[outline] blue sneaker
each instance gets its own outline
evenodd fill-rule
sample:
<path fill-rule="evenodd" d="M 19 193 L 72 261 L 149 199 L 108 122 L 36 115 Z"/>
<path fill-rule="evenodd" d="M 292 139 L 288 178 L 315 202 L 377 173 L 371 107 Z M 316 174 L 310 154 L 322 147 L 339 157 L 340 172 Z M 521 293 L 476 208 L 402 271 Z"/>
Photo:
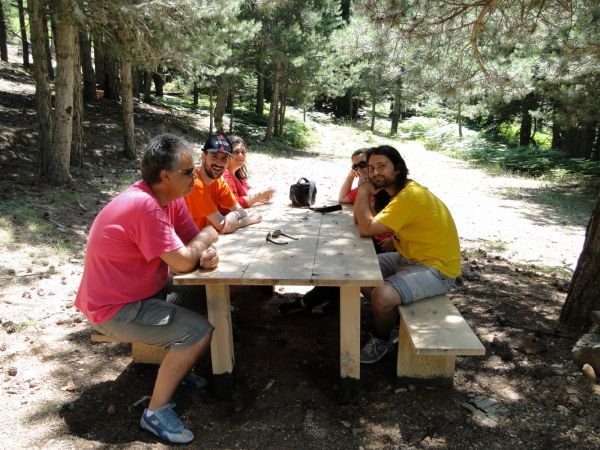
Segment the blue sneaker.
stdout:
<path fill-rule="evenodd" d="M 147 417 L 147 409 L 145 409 L 139 423 L 140 428 L 144 429 L 151 432 L 156 436 L 170 443 L 179 444 L 188 444 L 194 440 L 194 434 L 188 429 L 185 426 L 177 416 L 173 410 L 174 405 L 172 402 L 156 409 L 151 417 Z"/>

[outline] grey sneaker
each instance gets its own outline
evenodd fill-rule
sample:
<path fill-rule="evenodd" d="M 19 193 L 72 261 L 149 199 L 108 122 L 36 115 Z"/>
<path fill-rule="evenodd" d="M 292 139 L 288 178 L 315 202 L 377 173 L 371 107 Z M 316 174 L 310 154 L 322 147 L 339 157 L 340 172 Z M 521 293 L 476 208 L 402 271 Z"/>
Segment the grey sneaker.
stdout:
<path fill-rule="evenodd" d="M 147 409 L 145 409 L 139 423 L 140 428 L 147 430 L 167 442 L 177 444 L 186 444 L 194 441 L 194 434 L 182 423 L 173 410 L 174 405 L 172 402 L 160 407 L 155 410 L 153 416 L 147 417 Z"/>
<path fill-rule="evenodd" d="M 361 348 L 360 357 L 360 362 L 364 364 L 372 364 L 377 362 L 383 358 L 394 346 L 394 343 L 391 339 L 387 340 L 380 339 L 372 335 L 367 343 Z"/>

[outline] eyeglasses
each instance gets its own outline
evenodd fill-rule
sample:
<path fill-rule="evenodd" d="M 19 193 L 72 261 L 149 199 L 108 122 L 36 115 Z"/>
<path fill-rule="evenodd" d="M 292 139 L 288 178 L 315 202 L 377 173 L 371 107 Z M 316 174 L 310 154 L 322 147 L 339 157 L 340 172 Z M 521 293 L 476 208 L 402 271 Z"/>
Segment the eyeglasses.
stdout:
<path fill-rule="evenodd" d="M 184 169 L 177 169 L 173 171 L 177 172 L 182 173 L 187 176 L 191 178 L 193 178 L 195 169 L 193 166 L 192 168 Z"/>
<path fill-rule="evenodd" d="M 352 170 L 355 171 L 366 168 L 368 165 L 366 161 L 362 161 L 360 162 L 352 165 Z"/>
<path fill-rule="evenodd" d="M 286 234 L 281 231 L 281 230 L 277 229 L 272 232 L 269 232 L 266 237 L 266 240 L 275 244 L 280 245 L 285 245 L 289 243 L 287 242 L 277 242 L 271 239 L 273 238 L 277 238 L 283 236 L 294 240 L 298 240 L 298 238 L 293 237 Z"/>

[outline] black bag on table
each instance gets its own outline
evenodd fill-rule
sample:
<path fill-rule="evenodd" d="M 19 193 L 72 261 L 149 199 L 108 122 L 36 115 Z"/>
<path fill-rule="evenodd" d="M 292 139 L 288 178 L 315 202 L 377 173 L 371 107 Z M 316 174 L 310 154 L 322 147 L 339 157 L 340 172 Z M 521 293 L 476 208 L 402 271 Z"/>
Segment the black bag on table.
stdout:
<path fill-rule="evenodd" d="M 292 206 L 301 207 L 311 206 L 315 203 L 317 191 L 316 185 L 314 181 L 309 181 L 307 178 L 301 177 L 296 183 L 290 186 L 290 191 L 289 196 Z"/>

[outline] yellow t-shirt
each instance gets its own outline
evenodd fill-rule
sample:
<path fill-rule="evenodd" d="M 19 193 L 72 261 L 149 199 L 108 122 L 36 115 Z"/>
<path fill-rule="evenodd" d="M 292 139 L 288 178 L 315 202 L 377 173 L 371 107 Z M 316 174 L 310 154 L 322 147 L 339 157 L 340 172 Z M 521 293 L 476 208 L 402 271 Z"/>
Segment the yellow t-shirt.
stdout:
<path fill-rule="evenodd" d="M 402 257 L 437 269 L 443 274 L 451 278 L 457 277 L 461 273 L 460 258 L 460 245 L 455 223 L 446 205 L 426 188 L 413 181 L 409 181 L 405 186 L 374 219 L 392 229 L 395 248 Z"/>

